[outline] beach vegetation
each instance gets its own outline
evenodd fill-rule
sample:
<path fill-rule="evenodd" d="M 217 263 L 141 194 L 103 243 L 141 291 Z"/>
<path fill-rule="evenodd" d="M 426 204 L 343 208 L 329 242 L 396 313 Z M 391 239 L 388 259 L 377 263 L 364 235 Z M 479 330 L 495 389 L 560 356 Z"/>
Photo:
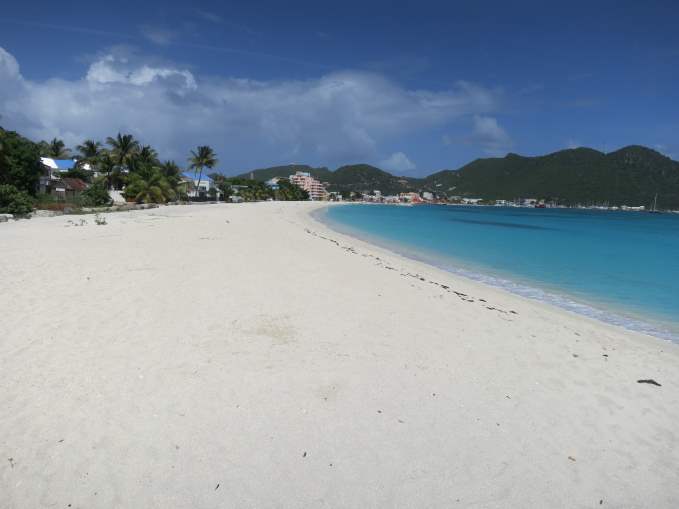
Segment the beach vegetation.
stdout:
<path fill-rule="evenodd" d="M 108 189 L 107 181 L 105 177 L 100 177 L 93 182 L 89 187 L 82 192 L 78 198 L 80 205 L 84 207 L 92 207 L 107 206 L 111 204 L 112 200 L 109 194 Z"/>
<path fill-rule="evenodd" d="M 160 164 L 158 157 L 157 151 L 149 145 L 145 145 L 140 147 L 139 151 L 135 155 L 134 153 L 133 159 L 137 164 L 141 164 L 147 166 L 159 166 Z"/>
<path fill-rule="evenodd" d="M 166 161 L 160 165 L 160 169 L 164 176 L 169 180 L 180 180 L 181 169 L 174 160 Z"/>
<path fill-rule="evenodd" d="M 20 216 L 27 215 L 33 210 L 34 200 L 27 192 L 17 189 L 15 186 L 7 184 L 2 184 L 0 187 L 0 213 L 7 213 Z"/>
<path fill-rule="evenodd" d="M 114 137 L 107 137 L 106 142 L 110 148 L 111 155 L 118 169 L 128 165 L 129 161 L 137 154 L 140 148 L 139 142 L 130 134 L 121 134 L 120 132 Z"/>
<path fill-rule="evenodd" d="M 88 139 L 81 144 L 76 146 L 78 163 L 77 164 L 79 168 L 88 163 L 92 168 L 96 167 L 102 154 L 103 150 L 101 143 L 94 140 Z"/>
<path fill-rule="evenodd" d="M 305 201 L 309 199 L 309 193 L 305 190 L 296 185 L 292 184 L 288 179 L 280 179 L 278 182 L 278 189 L 273 192 L 275 200 L 286 201 Z"/>
<path fill-rule="evenodd" d="M 208 146 L 198 146 L 195 151 L 191 151 L 191 155 L 189 158 L 190 168 L 194 170 L 194 181 L 195 179 L 195 175 L 198 174 L 197 183 L 197 187 L 200 187 L 201 182 L 204 169 L 212 169 L 218 162 L 214 150 Z"/>
<path fill-rule="evenodd" d="M 124 192 L 126 199 L 134 201 L 138 203 L 163 203 L 176 199 L 176 193 L 159 169 L 149 166 L 143 166 L 130 173 Z"/>
<path fill-rule="evenodd" d="M 237 195 L 244 201 L 263 201 L 267 200 L 292 201 L 305 201 L 309 199 L 308 192 L 293 184 L 287 179 L 280 179 L 277 184 L 278 189 L 267 186 L 264 182 L 258 180 L 241 177 L 227 177 L 218 173 L 214 173 L 210 175 L 226 202 L 232 195 Z"/>
<path fill-rule="evenodd" d="M 35 195 L 42 169 L 40 161 L 40 146 L 14 132 L 0 128 L 0 184 L 8 184 L 31 195 Z"/>
<path fill-rule="evenodd" d="M 44 157 L 49 157 L 55 159 L 67 159 L 70 157 L 71 153 L 70 149 L 67 148 L 63 140 L 54 137 L 51 141 L 42 141 L 39 143 L 40 149 L 40 155 Z"/>
<path fill-rule="evenodd" d="M 81 166 L 76 166 L 68 171 L 61 174 L 62 177 L 73 178 L 77 178 L 82 180 L 87 183 L 92 182 L 93 178 L 93 172 L 86 170 Z"/>

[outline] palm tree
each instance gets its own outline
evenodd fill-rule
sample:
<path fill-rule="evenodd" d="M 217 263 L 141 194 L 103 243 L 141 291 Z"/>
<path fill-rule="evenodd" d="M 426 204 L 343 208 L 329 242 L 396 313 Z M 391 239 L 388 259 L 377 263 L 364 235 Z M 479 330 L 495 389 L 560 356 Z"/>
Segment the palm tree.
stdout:
<path fill-rule="evenodd" d="M 98 168 L 101 173 L 105 174 L 108 188 L 111 188 L 112 184 L 112 175 L 115 170 L 116 166 L 115 161 L 109 151 L 103 150 L 100 155 L 98 161 Z"/>
<path fill-rule="evenodd" d="M 163 203 L 175 197 L 175 192 L 161 173 L 155 169 L 149 169 L 138 173 L 131 174 L 127 185 L 125 189 L 125 197 L 132 198 L 139 203 Z"/>
<path fill-rule="evenodd" d="M 161 172 L 163 173 L 166 178 L 173 178 L 178 176 L 181 172 L 181 170 L 177 164 L 173 160 L 169 160 L 164 162 L 160 167 Z"/>
<path fill-rule="evenodd" d="M 196 172 L 199 171 L 199 175 L 197 187 L 199 190 L 204 168 L 213 168 L 217 163 L 216 155 L 211 147 L 207 146 L 198 146 L 196 151 L 191 151 L 191 156 L 189 159 L 190 167 L 194 169 L 194 181 Z"/>
<path fill-rule="evenodd" d="M 59 139 L 55 138 L 49 142 L 44 142 L 44 141 L 40 143 L 41 151 L 45 156 L 57 159 L 64 159 L 70 157 L 70 150 L 65 147 L 65 143 Z"/>
<path fill-rule="evenodd" d="M 166 161 L 159 166 L 160 171 L 166 179 L 171 186 L 176 189 L 180 182 L 181 169 L 179 167 L 174 161 L 170 160 L 171 161 Z"/>
<path fill-rule="evenodd" d="M 102 147 L 100 142 L 89 139 L 84 141 L 82 145 L 77 145 L 76 148 L 82 161 L 95 161 L 99 156 L 101 152 Z"/>
<path fill-rule="evenodd" d="M 133 135 L 127 134 L 123 135 L 119 132 L 116 137 L 108 137 L 106 143 L 111 146 L 111 151 L 118 166 L 123 166 L 127 164 L 130 158 L 138 152 L 139 148 L 139 142 L 134 139 Z"/>
<path fill-rule="evenodd" d="M 158 155 L 157 151 L 148 145 L 143 145 L 139 150 L 135 157 L 139 162 L 145 165 L 155 166 L 159 165 Z"/>
<path fill-rule="evenodd" d="M 84 141 L 82 145 L 77 145 L 76 148 L 79 154 L 78 161 L 78 166 L 80 167 L 86 163 L 93 167 L 97 164 L 101 155 L 102 151 L 101 143 L 90 139 Z"/>

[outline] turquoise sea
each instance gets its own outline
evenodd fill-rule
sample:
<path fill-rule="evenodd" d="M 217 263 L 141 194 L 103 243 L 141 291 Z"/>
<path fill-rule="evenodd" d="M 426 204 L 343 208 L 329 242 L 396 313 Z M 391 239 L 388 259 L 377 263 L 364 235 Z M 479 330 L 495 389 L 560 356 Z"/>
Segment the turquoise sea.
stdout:
<path fill-rule="evenodd" d="M 544 209 L 462 206 L 425 205 L 412 207 L 352 204 L 321 209 L 316 217 L 333 229 L 359 237 L 394 251 L 456 273 L 532 298 L 542 300 L 603 321 L 679 342 L 679 214 L 660 214 L 570 209 Z"/>

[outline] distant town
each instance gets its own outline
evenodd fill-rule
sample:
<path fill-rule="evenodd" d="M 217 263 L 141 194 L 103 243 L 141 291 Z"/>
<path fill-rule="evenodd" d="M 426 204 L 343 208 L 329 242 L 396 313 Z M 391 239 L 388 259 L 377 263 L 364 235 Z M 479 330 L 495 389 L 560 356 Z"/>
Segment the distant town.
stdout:
<path fill-rule="evenodd" d="M 384 194 L 378 189 L 367 192 L 361 192 L 351 191 L 345 194 L 335 191 L 328 191 L 329 183 L 322 182 L 311 176 L 310 172 L 297 171 L 286 179 L 285 177 L 274 177 L 264 182 L 268 188 L 277 189 L 281 183 L 287 180 L 307 192 L 311 200 L 330 201 L 344 201 L 368 203 L 412 206 L 410 205 L 429 204 L 479 206 L 515 207 L 532 208 L 576 208 L 600 210 L 644 211 L 651 210 L 643 205 L 636 206 L 626 205 L 619 206 L 599 205 L 578 205 L 574 207 L 568 207 L 549 200 L 534 198 L 518 198 L 514 200 L 507 200 L 503 199 L 491 200 L 458 196 L 441 196 L 429 191 L 416 192 L 412 191 L 395 194 Z M 238 200 L 237 195 L 233 195 L 234 202 Z"/>

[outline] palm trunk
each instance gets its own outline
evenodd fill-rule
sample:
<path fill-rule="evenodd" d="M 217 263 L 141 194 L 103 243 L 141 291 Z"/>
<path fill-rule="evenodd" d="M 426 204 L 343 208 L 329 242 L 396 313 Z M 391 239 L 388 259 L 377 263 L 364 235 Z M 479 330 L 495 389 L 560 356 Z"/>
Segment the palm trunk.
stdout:
<path fill-rule="evenodd" d="M 200 169 L 197 187 L 196 192 L 196 196 L 199 197 L 200 195 L 200 185 L 202 177 L 203 168 L 201 165 Z"/>

